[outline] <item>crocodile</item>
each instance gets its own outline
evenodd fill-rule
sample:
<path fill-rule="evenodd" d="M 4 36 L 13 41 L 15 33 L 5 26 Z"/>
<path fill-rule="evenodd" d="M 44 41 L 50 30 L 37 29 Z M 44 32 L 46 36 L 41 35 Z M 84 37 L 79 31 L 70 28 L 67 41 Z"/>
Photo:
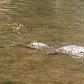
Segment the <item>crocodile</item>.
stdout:
<path fill-rule="evenodd" d="M 53 47 L 43 43 L 39 42 L 32 42 L 28 44 L 18 44 L 20 43 L 16 44 L 18 43 L 12 43 L 18 45 L 18 46 L 22 46 L 28 48 L 42 50 L 50 50 L 50 48 L 53 52 L 52 53 L 56 54 L 54 53 L 60 53 L 70 55 L 75 58 L 79 58 L 84 57 L 84 47 L 82 46 L 74 45 L 62 46 L 58 48 L 54 48 L 56 47 L 54 45 Z M 50 52 L 50 53 L 51 53 L 52 52 Z"/>

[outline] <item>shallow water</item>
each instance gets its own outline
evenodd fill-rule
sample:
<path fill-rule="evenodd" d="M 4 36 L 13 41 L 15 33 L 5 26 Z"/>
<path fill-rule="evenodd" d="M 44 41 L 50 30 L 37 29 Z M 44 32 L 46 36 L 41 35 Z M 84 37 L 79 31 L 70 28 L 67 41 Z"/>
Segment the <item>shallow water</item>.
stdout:
<path fill-rule="evenodd" d="M 0 0 L 0 80 L 1 78 L 0 83 L 5 83 L 23 84 L 71 84 L 83 84 L 84 82 L 84 66 L 83 68 L 84 63 L 83 58 L 79 59 L 75 59 L 67 55 L 62 54 L 48 55 L 29 49 L 22 47 L 17 47 L 19 46 L 14 47 L 10 47 L 11 42 L 22 43 L 26 43 L 35 41 L 54 45 L 54 44 L 58 46 L 71 44 L 75 44 L 79 45 L 84 46 L 84 20 L 84 9 L 83 11 L 84 5 L 84 1 L 82 0 L 34 0 L 4 0 L 2 1 Z"/>

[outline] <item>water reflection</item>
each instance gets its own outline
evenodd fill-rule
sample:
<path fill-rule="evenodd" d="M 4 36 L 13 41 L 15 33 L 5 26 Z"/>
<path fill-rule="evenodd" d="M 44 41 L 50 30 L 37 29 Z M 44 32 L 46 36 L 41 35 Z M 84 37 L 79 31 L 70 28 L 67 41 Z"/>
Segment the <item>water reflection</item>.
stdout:
<path fill-rule="evenodd" d="M 10 35 L 7 36 L 6 32 L 8 32 L 10 33 L 8 34 L 17 34 L 16 35 L 14 35 L 12 37 L 16 39 L 16 36 L 17 35 L 19 37 L 20 33 L 22 33 L 24 37 L 22 38 L 17 39 L 18 40 L 25 39 L 29 41 L 41 41 L 49 43 L 57 44 L 58 43 L 63 44 L 61 43 L 71 44 L 75 44 L 84 45 L 83 43 L 84 43 L 83 37 L 84 33 L 83 28 L 83 1 L 73 0 L 74 1 L 70 1 L 62 0 L 64 1 L 58 0 L 60 1 L 54 0 L 52 1 L 48 0 L 50 1 L 45 0 L 41 1 L 37 0 L 26 1 L 20 0 L 16 1 L 10 0 L 3 0 L 5 1 L 0 1 L 0 20 L 0 31 L 3 32 L 5 31 L 5 33 L 4 33 L 0 35 L 2 36 L 6 34 L 6 37 L 9 38 L 10 38 Z M 22 26 L 23 25 L 27 25 L 27 28 L 26 26 Z M 21 27 L 20 25 L 17 24 L 21 24 Z M 11 30 L 12 28 L 12 32 Z"/>
<path fill-rule="evenodd" d="M 7 79 L 11 79 L 11 78 L 16 81 L 16 80 L 23 81 L 26 83 L 34 84 L 36 83 L 37 84 L 42 82 L 44 84 L 46 80 L 46 84 L 52 83 L 73 83 L 71 82 L 78 84 L 76 83 L 82 84 L 84 83 L 83 76 L 84 78 L 83 69 L 84 71 L 83 65 L 83 61 L 71 58 L 66 55 L 59 54 L 53 55 L 55 56 L 51 55 L 48 56 L 35 53 L 33 54 L 31 50 L 28 49 L 15 47 L 13 48 L 8 47 L 8 44 L 9 46 L 10 42 L 23 43 L 28 41 L 32 42 L 33 41 L 43 42 L 43 43 L 60 45 L 63 44 L 75 44 L 79 45 L 84 46 L 84 29 L 83 31 L 84 23 L 84 9 L 83 11 L 84 5 L 84 1 L 82 0 L 35 0 L 4 0 L 2 1 L 0 0 L 0 46 L 2 46 L 4 45 L 6 47 L 2 48 L 2 47 L 0 49 L 0 61 L 1 73 L 0 78 L 4 79 L 3 80 Z M 82 83 L 79 82 L 82 81 Z M 73 76 L 73 81 L 72 79 Z M 64 82 L 63 81 L 64 78 Z"/>
<path fill-rule="evenodd" d="M 11 27 L 11 30 L 14 34 L 15 32 L 18 36 L 21 35 L 23 34 L 21 33 L 26 33 L 27 32 L 28 33 L 30 29 L 31 28 L 27 26 L 29 25 L 26 25 L 14 23 Z"/>

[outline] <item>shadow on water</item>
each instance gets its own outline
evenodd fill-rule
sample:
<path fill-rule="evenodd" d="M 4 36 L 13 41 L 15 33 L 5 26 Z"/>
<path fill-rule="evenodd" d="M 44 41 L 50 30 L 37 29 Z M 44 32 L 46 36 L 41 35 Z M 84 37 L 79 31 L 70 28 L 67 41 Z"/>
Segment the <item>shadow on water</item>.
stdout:
<path fill-rule="evenodd" d="M 83 84 L 84 82 L 84 69 L 83 65 L 84 65 L 83 59 L 75 59 L 69 56 L 63 54 L 59 54 L 51 55 L 41 54 L 30 49 L 18 47 L 9 47 L 11 41 L 12 42 L 20 43 L 36 41 L 41 42 L 48 44 L 62 45 L 75 44 L 84 46 L 84 29 L 83 31 L 84 23 L 84 9 L 83 11 L 84 5 L 84 1 L 82 0 L 34 0 L 2 0 L 4 1 L 0 1 L 0 78 L 1 80 L 0 81 L 7 79 L 17 81 L 16 84 L 22 84 L 20 83 L 27 84 L 46 84 Z M 7 82 L 9 83 L 2 83 L 5 84 L 14 84 L 11 82 L 12 83 Z"/>

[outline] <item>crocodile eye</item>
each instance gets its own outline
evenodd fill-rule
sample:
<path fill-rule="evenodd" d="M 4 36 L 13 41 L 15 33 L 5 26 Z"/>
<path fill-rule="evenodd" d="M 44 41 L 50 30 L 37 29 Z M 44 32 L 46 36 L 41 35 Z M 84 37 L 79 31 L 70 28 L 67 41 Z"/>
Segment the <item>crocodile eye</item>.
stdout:
<path fill-rule="evenodd" d="M 83 55 L 84 53 L 84 52 L 79 52 Z"/>
<path fill-rule="evenodd" d="M 32 44 L 31 44 L 32 46 L 34 45 Z"/>

